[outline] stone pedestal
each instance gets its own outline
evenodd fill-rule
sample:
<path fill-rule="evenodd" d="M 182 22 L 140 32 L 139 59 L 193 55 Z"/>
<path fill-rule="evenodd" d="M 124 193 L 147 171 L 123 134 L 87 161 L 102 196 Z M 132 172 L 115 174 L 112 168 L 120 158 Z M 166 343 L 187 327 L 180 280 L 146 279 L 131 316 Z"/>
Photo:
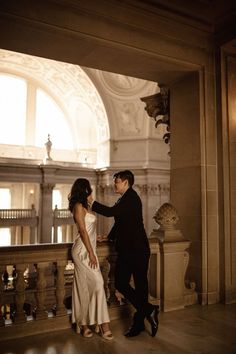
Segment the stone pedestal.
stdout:
<path fill-rule="evenodd" d="M 154 218 L 160 225 L 160 229 L 153 230 L 152 237 L 156 237 L 160 246 L 161 268 L 160 274 L 161 278 L 161 306 L 164 312 L 183 308 L 187 305 L 193 304 L 197 302 L 197 296 L 195 292 L 195 287 L 192 282 L 189 288 L 186 287 L 185 278 L 185 274 L 187 269 L 189 258 L 187 250 L 190 246 L 190 242 L 184 238 L 180 230 L 176 230 L 175 227 L 179 220 L 177 213 L 173 206 L 165 202 L 157 212 Z"/>

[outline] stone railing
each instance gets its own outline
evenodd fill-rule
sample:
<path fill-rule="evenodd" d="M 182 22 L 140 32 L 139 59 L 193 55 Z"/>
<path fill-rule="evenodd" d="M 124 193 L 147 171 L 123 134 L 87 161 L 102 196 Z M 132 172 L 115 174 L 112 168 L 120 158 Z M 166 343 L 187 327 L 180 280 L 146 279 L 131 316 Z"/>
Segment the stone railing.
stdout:
<path fill-rule="evenodd" d="M 72 223 L 73 221 L 74 223 L 72 215 L 70 211 L 71 210 L 65 209 L 61 209 L 55 208 L 53 212 L 54 218 L 57 219 L 72 219 Z"/>
<path fill-rule="evenodd" d="M 68 209 L 59 209 L 56 207 L 53 211 L 53 242 L 56 243 L 58 242 L 58 228 L 62 226 L 62 242 L 72 242 L 73 240 L 73 235 L 76 234 L 76 226 L 71 213 Z"/>
<path fill-rule="evenodd" d="M 0 209 L 0 228 L 10 228 L 11 236 L 11 245 L 28 243 L 33 244 L 37 241 L 37 231 L 39 219 L 34 208 L 33 204 L 31 209 Z"/>
<path fill-rule="evenodd" d="M 19 219 L 30 218 L 34 218 L 36 215 L 36 211 L 33 207 L 32 209 L 0 209 L 0 219 Z"/>
<path fill-rule="evenodd" d="M 0 247 L 0 309 L 0 340 L 26 336 L 34 334 L 67 328 L 71 327 L 70 315 L 71 305 L 71 287 L 73 279 L 73 265 L 71 257 L 71 243 L 65 243 L 61 244 L 50 244 L 28 245 L 5 247 Z M 130 310 L 129 306 L 114 289 L 114 266 L 116 256 L 114 250 L 110 247 L 108 243 L 102 243 L 98 245 L 98 255 L 101 269 L 104 279 L 104 283 L 109 309 L 111 320 L 119 317 L 125 313 L 127 315 Z M 156 240 L 150 240 L 151 246 L 151 256 L 149 276 L 150 290 L 150 300 L 159 304 L 160 296 L 160 267 L 159 246 Z M 14 266 L 12 273 L 9 277 L 5 270 L 10 268 Z"/>
<path fill-rule="evenodd" d="M 5 227 L 10 227 L 16 225 L 20 225 L 24 226 L 26 225 L 33 226 L 37 226 L 38 220 L 34 206 L 32 206 L 32 209 L 0 209 L 0 226 Z"/>

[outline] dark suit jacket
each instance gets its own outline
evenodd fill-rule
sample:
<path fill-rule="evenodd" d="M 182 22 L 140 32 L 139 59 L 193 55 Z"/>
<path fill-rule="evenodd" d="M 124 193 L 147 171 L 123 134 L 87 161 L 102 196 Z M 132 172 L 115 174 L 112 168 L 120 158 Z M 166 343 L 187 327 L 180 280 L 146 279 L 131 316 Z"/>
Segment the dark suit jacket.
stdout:
<path fill-rule="evenodd" d="M 117 252 L 121 254 L 142 253 L 150 254 L 150 250 L 148 241 L 146 233 L 144 227 L 142 213 L 142 206 L 141 199 L 133 188 L 129 188 L 118 201 L 114 206 L 110 207 L 104 205 L 94 201 L 92 206 L 92 210 L 99 214 L 109 217 L 114 217 L 115 222 L 108 236 L 108 239 L 115 242 Z"/>

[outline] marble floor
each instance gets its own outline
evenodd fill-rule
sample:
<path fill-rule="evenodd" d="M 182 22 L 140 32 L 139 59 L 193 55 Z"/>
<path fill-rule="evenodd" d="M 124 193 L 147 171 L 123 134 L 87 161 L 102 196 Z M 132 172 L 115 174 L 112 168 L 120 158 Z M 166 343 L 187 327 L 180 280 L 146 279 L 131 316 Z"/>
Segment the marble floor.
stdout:
<path fill-rule="evenodd" d="M 69 329 L 61 331 L 19 339 L 12 341 L 3 341 L 0 345 L 0 354 L 134 354 L 220 354 L 236 354 L 236 304 L 229 305 L 217 304 L 218 305 L 203 306 L 197 305 L 181 310 L 160 314 L 160 324 L 158 333 L 156 337 L 152 338 L 148 331 L 148 325 L 146 325 L 147 329 L 138 336 L 133 338 L 127 338 L 123 336 L 123 332 L 129 325 L 129 320 L 116 320 L 111 323 L 113 332 L 115 337 L 114 341 L 110 342 L 103 340 L 100 336 L 95 334 L 92 338 L 84 338 Z"/>

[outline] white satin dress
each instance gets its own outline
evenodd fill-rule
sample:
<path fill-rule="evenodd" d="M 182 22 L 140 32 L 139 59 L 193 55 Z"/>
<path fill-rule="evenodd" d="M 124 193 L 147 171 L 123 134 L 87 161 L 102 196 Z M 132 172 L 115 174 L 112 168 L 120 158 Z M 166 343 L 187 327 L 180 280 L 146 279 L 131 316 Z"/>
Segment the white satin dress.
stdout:
<path fill-rule="evenodd" d="M 104 288 L 104 281 L 99 267 L 94 269 L 89 266 L 89 258 L 88 253 L 79 234 L 77 235 L 72 247 L 72 255 L 74 263 L 74 276 L 72 290 L 72 323 L 76 323 L 78 325 L 92 325 L 105 323 L 110 321 L 107 306 L 106 298 Z M 85 223 L 92 247 L 97 258 L 96 251 L 96 216 L 87 212 L 85 216 Z"/>

